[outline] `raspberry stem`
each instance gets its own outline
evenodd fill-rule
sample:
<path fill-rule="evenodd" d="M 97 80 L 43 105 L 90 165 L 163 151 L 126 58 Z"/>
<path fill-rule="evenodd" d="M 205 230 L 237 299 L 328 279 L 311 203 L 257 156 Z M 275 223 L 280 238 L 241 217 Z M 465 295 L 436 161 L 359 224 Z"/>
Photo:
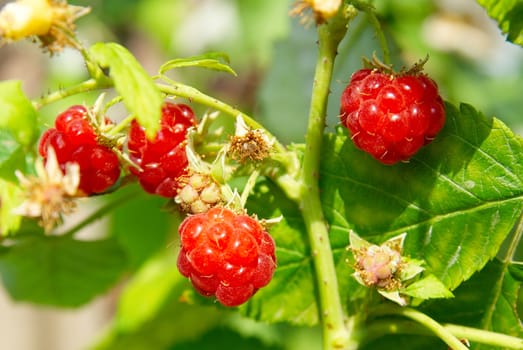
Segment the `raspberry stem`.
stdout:
<path fill-rule="evenodd" d="M 277 159 L 283 166 L 282 171 L 270 171 L 263 174 L 269 177 L 278 184 L 290 199 L 297 200 L 298 198 L 296 189 L 300 187 L 298 180 L 294 176 L 297 172 L 297 163 L 296 154 L 287 150 L 264 126 L 260 124 L 251 117 L 231 106 L 217 99 L 203 93 L 197 89 L 172 80 L 162 76 L 161 78 L 165 80 L 168 84 L 158 83 L 157 85 L 161 92 L 170 95 L 186 98 L 190 101 L 208 106 L 234 118 L 241 116 L 249 127 L 253 129 L 262 129 L 269 138 L 275 140 L 272 147 L 274 153 L 270 158 Z"/>
<path fill-rule="evenodd" d="M 391 315 L 402 316 L 414 321 L 429 330 L 447 344 L 452 350 L 468 350 L 468 347 L 463 344 L 450 330 L 425 314 L 414 309 L 406 307 L 401 307 L 390 304 L 384 304 L 377 307 L 373 310 L 371 312 L 373 316 L 380 316 Z"/>
<path fill-rule="evenodd" d="M 304 156 L 301 177 L 302 182 L 300 206 L 307 230 L 316 274 L 316 284 L 318 289 L 320 313 L 322 321 L 324 349 L 332 349 L 349 348 L 349 332 L 345 325 L 345 317 L 340 298 L 333 255 L 330 243 L 327 224 L 324 217 L 321 202 L 318 181 L 321 150 L 326 114 L 326 109 L 334 63 L 339 43 L 346 33 L 348 19 L 338 15 L 326 23 L 318 27 L 319 47 L 319 52 L 316 65 L 306 138 L 306 150 Z"/>
<path fill-rule="evenodd" d="M 108 88 L 112 86 L 111 84 L 101 84 L 98 80 L 94 79 L 89 79 L 77 85 L 68 88 L 55 91 L 33 102 L 33 105 L 37 110 L 48 104 L 52 103 L 73 95 L 84 93 L 95 90 L 100 89 Z"/>
<path fill-rule="evenodd" d="M 466 339 L 471 342 L 484 344 L 505 349 L 519 349 L 523 348 L 523 340 L 513 336 L 509 336 L 505 334 L 488 331 L 475 328 L 452 324 L 442 324 L 443 327 L 459 339 Z M 368 342 L 387 334 L 400 334 L 430 336 L 435 336 L 434 333 L 419 324 L 412 321 L 406 320 L 383 319 L 374 321 L 370 324 L 366 324 L 360 335 L 361 341 Z"/>
<path fill-rule="evenodd" d="M 391 64 L 390 53 L 387 41 L 379 20 L 378 19 L 375 12 L 375 8 L 370 4 L 358 1 L 352 4 L 358 9 L 366 13 L 368 17 L 370 24 L 373 26 L 382 51 L 383 57 L 383 62 L 387 65 Z"/>
<path fill-rule="evenodd" d="M 67 236 L 71 237 L 84 228 L 103 217 L 109 212 L 113 210 L 117 207 L 126 203 L 141 194 L 142 192 L 136 187 L 122 193 L 117 194 L 109 201 L 90 214 L 85 218 L 62 234 L 62 236 Z"/>

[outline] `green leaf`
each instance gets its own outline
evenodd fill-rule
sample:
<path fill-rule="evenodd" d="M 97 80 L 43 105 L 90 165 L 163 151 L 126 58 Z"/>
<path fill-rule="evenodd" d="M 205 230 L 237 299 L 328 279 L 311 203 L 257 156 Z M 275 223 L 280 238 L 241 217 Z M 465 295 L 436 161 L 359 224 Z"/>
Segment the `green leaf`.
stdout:
<path fill-rule="evenodd" d="M 247 304 L 241 308 L 242 313 L 249 317 L 268 322 L 287 322 L 297 325 L 313 325 L 318 323 L 318 307 L 316 303 L 316 289 L 311 256 L 301 212 L 294 202 L 290 201 L 272 182 L 259 182 L 250 197 L 247 203 L 248 212 L 257 214 L 259 218 L 273 218 L 282 215 L 283 219 L 269 230 L 276 242 L 277 267 L 272 281 L 269 285 L 259 290 Z M 349 253 L 345 248 L 348 244 L 348 234 L 344 241 L 333 241 L 334 255 L 342 300 L 346 301 L 360 295 L 357 291 L 364 292 L 365 288 L 359 285 L 352 276 L 352 272 L 346 262 Z"/>
<path fill-rule="evenodd" d="M 20 200 L 22 193 L 21 189 L 16 185 L 10 182 L 4 180 L 0 178 L 0 203 L 1 201 L 0 210 L 0 235 L 6 236 L 10 233 L 14 232 L 18 230 L 20 226 L 22 217 L 17 215 L 12 215 L 12 210 L 18 206 L 21 202 Z"/>
<path fill-rule="evenodd" d="M 176 267 L 176 255 L 172 250 L 165 254 L 161 254 L 151 259 L 135 276 L 122 294 L 118 307 L 116 320 L 119 331 L 131 332 L 136 330 L 155 317 L 176 295 L 173 291 L 180 291 L 180 284 L 182 284 L 183 280 Z"/>
<path fill-rule="evenodd" d="M 205 68 L 213 70 L 226 72 L 236 76 L 236 72 L 229 66 L 229 58 L 226 54 L 217 52 L 212 52 L 201 55 L 185 58 L 180 58 L 171 60 L 165 63 L 160 67 L 159 72 L 160 74 L 164 74 L 166 71 L 177 68 L 188 67 L 198 67 Z"/>
<path fill-rule="evenodd" d="M 0 256 L 0 273 L 6 289 L 14 300 L 65 307 L 76 307 L 84 304 L 105 291 L 119 280 L 126 267 L 126 258 L 122 250 L 113 239 L 94 241 L 81 241 L 63 236 L 35 237 L 20 240 L 9 248 L 8 252 Z"/>
<path fill-rule="evenodd" d="M 427 273 L 432 273 L 452 290 L 478 270 L 496 255 L 505 237 L 509 234 L 523 207 L 523 145 L 521 139 L 513 134 L 503 123 L 496 119 L 487 119 L 468 105 L 461 105 L 459 110 L 448 103 L 447 108 L 447 122 L 445 128 L 431 144 L 423 148 L 409 163 L 386 166 L 379 163 L 363 152 L 356 149 L 345 131 L 327 138 L 322 153 L 335 155 L 324 158 L 320 180 L 325 214 L 330 224 L 332 245 L 336 248 L 346 242 L 351 229 L 367 240 L 379 243 L 402 232 L 407 232 L 404 250 L 405 254 L 426 261 Z"/>
<path fill-rule="evenodd" d="M 98 350 L 120 350 L 164 349 L 171 345 L 186 342 L 198 338 L 203 333 L 219 324 L 224 318 L 224 313 L 213 306 L 192 305 L 183 300 L 182 293 L 188 286 L 188 280 L 180 275 L 176 266 L 177 256 L 170 250 L 163 254 L 159 254 L 145 264 L 141 268 L 126 287 L 122 294 L 113 323 L 108 331 L 100 341 L 91 348 Z"/>
<path fill-rule="evenodd" d="M 256 186 L 247 203 L 249 212 L 256 213 L 259 218 L 271 218 L 283 215 L 282 221 L 269 230 L 276 242 L 277 268 L 270 284 L 259 290 L 251 300 L 242 308 L 242 312 L 248 316 L 262 321 L 273 322 L 287 321 L 294 324 L 312 325 L 318 322 L 318 310 L 315 299 L 315 289 L 312 271 L 312 262 L 308 245 L 306 244 L 305 227 L 299 210 L 295 204 L 287 199 L 284 195 L 276 186 L 269 182 L 261 182 Z"/>
<path fill-rule="evenodd" d="M 18 181 L 15 175 L 15 170 L 19 170 L 24 171 L 26 167 L 26 156 L 24 147 L 19 144 L 11 133 L 5 130 L 0 130 L 0 220 L 0 235 L 7 235 L 15 231 L 20 227 L 21 217 L 12 214 L 12 210 L 20 204 L 22 200 L 22 190 L 18 185 Z"/>
<path fill-rule="evenodd" d="M 25 170 L 26 164 L 25 157 L 26 155 L 23 146 L 20 145 L 8 131 L 2 130 L 0 128 L 0 178 L 16 183 L 19 183 L 15 175 L 15 170 Z"/>
<path fill-rule="evenodd" d="M 514 278 L 513 273 L 507 273 L 511 268 L 496 259 L 487 264 L 482 270 L 455 290 L 455 299 L 438 301 L 425 310 L 439 321 L 458 324 L 498 332 L 523 338 L 523 326 L 521 318 L 517 311 L 517 305 L 522 288 L 521 281 Z"/>
<path fill-rule="evenodd" d="M 108 73 L 114 82 L 115 89 L 122 97 L 125 105 L 138 121 L 146 130 L 148 137 L 153 137 L 159 128 L 159 121 L 161 117 L 161 108 L 163 101 L 162 95 L 148 74 L 131 53 L 127 49 L 120 45 L 115 43 L 96 43 L 89 50 L 90 58 L 94 60 L 102 69 L 108 69 Z"/>
<path fill-rule="evenodd" d="M 409 296 L 420 299 L 443 298 L 450 298 L 454 295 L 446 288 L 444 284 L 433 275 L 428 275 L 428 276 L 408 285 L 408 286 L 400 291 L 403 294 L 409 295 Z"/>
<path fill-rule="evenodd" d="M 330 239 L 337 271 L 341 298 L 345 308 L 352 309 L 365 291 L 351 275 L 355 271 L 347 264 L 350 229 L 372 243 L 378 244 L 407 231 L 403 255 L 426 262 L 426 274 L 433 274 L 448 289 L 454 289 L 480 269 L 497 254 L 502 242 L 510 232 L 523 207 L 523 143 L 498 119 L 487 119 L 468 105 L 462 105 L 459 110 L 447 104 L 447 122 L 445 128 L 431 144 L 423 148 L 410 162 L 389 166 L 383 165 L 355 147 L 345 131 L 341 130 L 337 135 L 327 135 L 324 143 L 320 177 L 320 185 L 324 214 L 330 226 Z M 248 210 L 263 219 L 283 215 L 283 220 L 269 231 L 276 240 L 278 265 L 272 283 L 260 290 L 241 310 L 247 316 L 269 322 L 290 322 L 296 324 L 315 324 L 318 320 L 311 255 L 299 207 L 289 200 L 271 182 L 260 182 L 248 200 Z"/>
<path fill-rule="evenodd" d="M 111 231 L 118 241 L 121 247 L 125 250 L 132 268 L 136 268 L 159 250 L 164 249 L 169 243 L 167 239 L 172 227 L 175 226 L 172 219 L 176 216 L 161 209 L 165 205 L 166 199 L 158 196 L 152 196 L 144 193 L 143 191 L 137 184 L 131 191 L 136 191 L 140 194 L 115 209 L 111 217 Z M 120 192 L 128 189 L 122 189 Z"/>
<path fill-rule="evenodd" d="M 0 83 L 0 129 L 6 129 L 10 131 L 19 144 L 26 146 L 31 146 L 36 140 L 38 136 L 37 117 L 36 112 L 30 100 L 24 94 L 21 87 L 21 81 L 10 80 L 1 82 Z"/>
<path fill-rule="evenodd" d="M 283 346 L 273 345 L 266 345 L 259 339 L 252 337 L 245 337 L 238 333 L 232 330 L 224 328 L 215 328 L 204 334 L 196 340 L 182 343 L 169 347 L 169 350 L 192 350 L 196 349 L 201 350 L 231 350 L 229 349 L 246 350 L 254 349 L 261 350 L 283 350 Z"/>
<path fill-rule="evenodd" d="M 477 0 L 479 4 L 485 8 L 490 17 L 496 20 L 501 30 L 508 35 L 507 39 L 512 42 L 523 46 L 523 3 L 519 0 Z"/>

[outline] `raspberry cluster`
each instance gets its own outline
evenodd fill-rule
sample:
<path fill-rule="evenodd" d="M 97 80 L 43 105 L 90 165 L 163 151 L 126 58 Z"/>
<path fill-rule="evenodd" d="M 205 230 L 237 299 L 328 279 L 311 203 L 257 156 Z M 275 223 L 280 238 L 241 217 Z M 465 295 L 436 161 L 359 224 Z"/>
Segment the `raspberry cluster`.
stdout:
<path fill-rule="evenodd" d="M 58 162 L 64 172 L 66 163 L 71 162 L 78 163 L 80 170 L 80 179 L 79 190 L 85 195 L 104 192 L 116 182 L 120 175 L 120 165 L 118 157 L 109 147 L 99 144 L 98 137 L 94 128 L 89 119 L 86 108 L 80 105 L 75 105 L 58 115 L 55 121 L 55 127 L 46 130 L 39 141 L 39 153 L 47 162 L 47 153 L 50 146 L 54 147 Z"/>
<path fill-rule="evenodd" d="M 147 192 L 170 198 L 175 196 L 178 188 L 177 179 L 185 173 L 188 162 L 185 151 L 187 128 L 196 125 L 196 120 L 193 112 L 189 106 L 182 104 L 174 104 L 167 101 L 162 107 L 161 127 L 153 140 L 146 138 L 145 130 L 136 120 L 132 121 L 128 137 L 128 149 L 131 160 L 141 168 L 130 168 L 131 172 L 136 175 L 143 189 Z"/>
<path fill-rule="evenodd" d="M 204 213 L 188 216 L 182 223 L 179 228 L 181 243 L 181 249 L 178 259 L 178 268 L 181 274 L 190 279 L 195 289 L 204 296 L 214 296 L 222 304 L 230 307 L 239 305 L 245 302 L 260 288 L 268 284 L 272 278 L 276 266 L 275 247 L 273 239 L 254 218 L 246 215 L 239 215 L 228 209 L 221 207 L 215 207 Z"/>
<path fill-rule="evenodd" d="M 350 130 L 353 141 L 357 147 L 367 152 L 381 162 L 388 165 L 407 160 L 412 156 L 423 146 L 431 142 L 444 125 L 445 119 L 444 103 L 438 92 L 437 84 L 424 73 L 387 74 L 375 69 L 361 69 L 353 74 L 350 82 L 341 95 L 340 121 Z"/>

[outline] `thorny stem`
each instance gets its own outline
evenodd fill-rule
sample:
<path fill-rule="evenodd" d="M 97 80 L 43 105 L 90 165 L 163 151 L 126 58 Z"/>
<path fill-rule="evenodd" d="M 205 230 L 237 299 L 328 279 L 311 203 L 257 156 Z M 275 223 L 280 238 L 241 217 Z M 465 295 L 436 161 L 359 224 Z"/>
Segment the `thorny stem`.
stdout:
<path fill-rule="evenodd" d="M 173 81 L 167 78 L 162 76 L 162 79 L 166 80 L 169 84 L 158 83 L 157 86 L 163 93 L 170 95 L 186 98 L 193 102 L 208 106 L 233 117 L 241 116 L 249 127 L 253 129 L 262 129 L 270 139 L 274 139 L 273 149 L 276 154 L 284 156 L 281 162 L 286 169 L 282 172 L 271 172 L 263 174 L 268 176 L 277 183 L 290 199 L 297 200 L 298 197 L 296 189 L 299 187 L 297 179 L 294 178 L 293 174 L 296 174 L 298 170 L 296 164 L 298 163 L 295 159 L 295 154 L 289 151 L 281 144 L 260 124 L 251 117 L 231 106 L 217 99 L 203 93 L 197 89 L 178 82 Z"/>
<path fill-rule="evenodd" d="M 324 349 L 344 349 L 348 347 L 349 333 L 345 325 L 345 317 L 340 298 L 333 256 L 330 244 L 327 224 L 324 218 L 321 203 L 318 181 L 321 150 L 326 114 L 326 109 L 335 58 L 338 45 L 346 32 L 347 20 L 338 15 L 326 23 L 318 27 L 319 45 L 319 53 L 316 66 L 306 139 L 306 147 L 301 175 L 302 185 L 300 206 L 308 234 L 315 271 L 323 330 L 323 339 Z"/>
<path fill-rule="evenodd" d="M 98 80 L 94 79 L 89 79 L 79 84 L 66 89 L 57 90 L 33 102 L 33 105 L 37 110 L 48 104 L 58 101 L 64 98 L 78 94 L 84 93 L 98 89 L 108 88 L 111 85 L 101 85 Z"/>
<path fill-rule="evenodd" d="M 159 90 L 165 93 L 171 95 L 186 98 L 192 102 L 193 102 L 208 106 L 212 108 L 234 117 L 241 116 L 249 127 L 256 129 L 261 129 L 265 130 L 265 128 L 251 117 L 237 109 L 217 99 L 207 95 L 195 88 L 175 81 L 169 80 L 168 84 L 157 83 Z M 275 147 L 278 152 L 286 152 L 285 147 L 279 143 L 275 142 Z M 275 138 L 267 132 L 269 131 L 265 131 L 270 138 Z"/>

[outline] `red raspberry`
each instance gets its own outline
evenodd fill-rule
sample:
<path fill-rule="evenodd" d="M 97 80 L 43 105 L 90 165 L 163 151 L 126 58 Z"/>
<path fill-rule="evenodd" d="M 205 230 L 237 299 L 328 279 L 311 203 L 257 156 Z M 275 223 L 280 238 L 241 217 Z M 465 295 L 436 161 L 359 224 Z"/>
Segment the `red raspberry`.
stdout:
<path fill-rule="evenodd" d="M 182 104 L 174 104 L 167 101 L 162 107 L 162 113 L 161 126 L 154 140 L 147 139 L 144 128 L 140 126 L 136 120 L 132 122 L 128 137 L 128 147 L 130 158 L 142 169 L 130 168 L 131 172 L 137 176 L 142 187 L 147 192 L 167 197 L 174 197 L 178 190 L 177 179 L 185 173 L 188 162 L 185 151 L 185 141 L 188 128 L 196 125 L 196 120 L 193 112 L 189 106 Z"/>
<path fill-rule="evenodd" d="M 188 216 L 179 227 L 179 232 L 181 240 L 181 250 L 178 257 L 178 268 L 181 274 L 190 279 L 195 289 L 204 296 L 214 295 L 220 303 L 226 306 L 237 306 L 245 302 L 260 288 L 268 284 L 272 278 L 276 266 L 275 247 L 274 240 L 261 226 L 256 220 L 249 216 L 237 214 L 228 209 L 221 207 L 215 207 L 204 213 Z"/>
<path fill-rule="evenodd" d="M 47 159 L 47 150 L 51 145 L 54 149 L 60 166 L 65 172 L 65 166 L 67 162 L 73 162 L 78 163 L 80 170 L 80 180 L 79 189 L 86 195 L 104 192 L 116 182 L 120 175 L 120 165 L 117 155 L 109 148 L 98 144 L 96 132 L 88 119 L 86 107 L 77 105 L 69 108 L 58 116 L 55 121 L 55 127 L 45 131 L 40 139 L 38 148 L 40 155 L 44 157 L 45 162 Z"/>
<path fill-rule="evenodd" d="M 386 74 L 376 70 L 362 69 L 353 74 L 350 82 L 342 94 L 341 99 L 340 117 L 341 121 L 350 131 L 354 142 L 357 147 L 369 153 L 376 159 L 385 164 L 393 164 L 401 160 L 407 160 L 417 152 L 422 146 L 431 142 L 444 125 L 445 119 L 445 113 L 443 100 L 439 95 L 436 83 L 426 75 L 419 73 L 409 73 L 397 75 Z"/>

